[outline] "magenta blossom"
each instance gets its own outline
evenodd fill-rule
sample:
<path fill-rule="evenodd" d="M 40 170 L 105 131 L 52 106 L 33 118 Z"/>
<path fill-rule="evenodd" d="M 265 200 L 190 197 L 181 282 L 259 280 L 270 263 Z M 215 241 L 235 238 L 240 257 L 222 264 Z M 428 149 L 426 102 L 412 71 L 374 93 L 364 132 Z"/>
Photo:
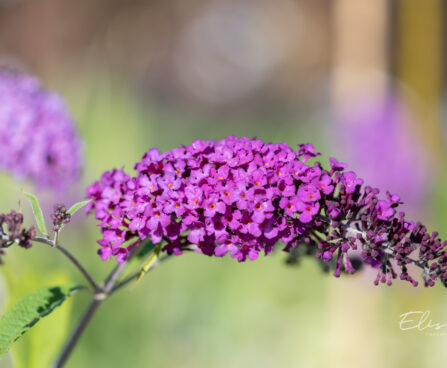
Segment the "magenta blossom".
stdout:
<path fill-rule="evenodd" d="M 87 211 L 94 211 L 102 229 L 103 237 L 99 242 L 101 258 L 105 259 L 114 256 L 118 262 L 123 262 L 134 245 L 147 239 L 156 244 L 162 243 L 162 251 L 178 255 L 187 250 L 220 257 L 227 254 L 240 261 L 257 259 L 260 253 L 269 254 L 282 242 L 285 250 L 294 256 L 301 253 L 315 255 L 318 260 L 334 268 L 334 275 L 338 277 L 342 272 L 353 273 L 354 268 L 351 256 L 360 256 L 362 263 L 378 270 L 377 282 L 391 283 L 391 279 L 398 277 L 417 286 L 417 281 L 409 275 L 408 263 L 422 268 L 425 285 L 431 287 L 436 279 L 447 280 L 447 242 L 441 243 L 436 233 L 428 234 L 424 226 L 406 220 L 403 213 L 396 214 L 396 208 L 402 203 L 399 196 L 387 193 L 385 199 L 378 199 L 379 190 L 363 185 L 363 181 L 352 171 L 345 172 L 346 165 L 331 157 L 329 171 L 324 169 L 318 161 L 309 166 L 307 159 L 318 155 L 310 144 L 300 145 L 297 153 L 286 144 L 273 144 L 254 139 L 230 137 L 219 141 L 194 141 L 192 145 L 180 147 L 164 153 L 151 149 L 135 167 L 138 172 L 134 178 L 120 170 L 104 173 L 101 179 L 87 188 L 87 197 L 93 200 Z"/>

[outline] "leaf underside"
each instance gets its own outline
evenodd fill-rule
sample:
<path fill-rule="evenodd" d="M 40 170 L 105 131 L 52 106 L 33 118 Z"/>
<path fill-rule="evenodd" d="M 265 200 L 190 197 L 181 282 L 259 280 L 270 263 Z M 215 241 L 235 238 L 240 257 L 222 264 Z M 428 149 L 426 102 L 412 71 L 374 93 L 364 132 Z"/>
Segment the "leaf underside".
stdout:
<path fill-rule="evenodd" d="M 26 296 L 11 307 L 0 319 L 0 358 L 6 354 L 11 345 L 24 334 L 42 318 L 54 311 L 56 307 L 60 306 L 65 300 L 83 287 L 79 285 L 69 285 L 67 286 L 58 286 L 40 289 Z"/>

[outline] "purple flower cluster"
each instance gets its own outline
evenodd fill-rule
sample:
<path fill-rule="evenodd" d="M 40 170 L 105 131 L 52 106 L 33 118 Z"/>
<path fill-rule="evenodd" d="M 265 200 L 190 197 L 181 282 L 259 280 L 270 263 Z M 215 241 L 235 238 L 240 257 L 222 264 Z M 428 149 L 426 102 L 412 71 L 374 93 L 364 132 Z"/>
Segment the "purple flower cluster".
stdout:
<path fill-rule="evenodd" d="M 377 282 L 389 283 L 400 273 L 400 278 L 418 284 L 408 273 L 410 264 L 421 267 L 426 286 L 432 286 L 435 280 L 447 278 L 447 242 L 441 243 L 436 232 L 430 235 L 422 225 L 406 221 L 403 214 L 397 214 L 396 209 L 401 202 L 399 196 L 387 193 L 386 199 L 378 200 L 378 190 L 364 185 L 353 171 L 345 171 L 346 165 L 330 157 L 330 170 L 325 170 L 318 161 L 310 165 L 307 159 L 319 155 L 311 144 L 300 144 L 297 152 L 284 143 L 278 144 L 265 143 L 261 140 L 231 137 L 217 141 L 197 141 L 161 154 L 158 149 L 150 149 L 135 166 L 139 174 L 132 178 L 119 169 L 104 173 L 101 179 L 87 188 L 87 197 L 92 199 L 87 212 L 94 211 L 102 229 L 99 253 L 104 261 L 114 255 L 119 263 L 124 261 L 132 248 L 146 238 L 157 244 L 161 243 L 168 254 L 180 254 L 186 250 L 193 250 L 208 255 L 223 256 L 228 253 L 238 261 L 255 260 L 261 252 L 269 255 L 277 243 L 283 242 L 285 252 L 312 254 L 321 262 L 333 265 L 335 277 L 342 272 L 354 273 L 352 257 L 356 255 L 366 264 L 378 269 Z"/>
<path fill-rule="evenodd" d="M 71 220 L 71 216 L 67 211 L 65 204 L 55 204 L 53 208 L 54 210 L 53 215 L 52 213 L 53 227 L 53 231 L 57 232 L 58 231 L 63 227 L 61 226 L 68 224 Z"/>
<path fill-rule="evenodd" d="M 16 243 L 20 246 L 27 249 L 31 248 L 32 244 L 32 239 L 36 236 L 36 232 L 33 226 L 27 230 L 22 227 L 23 223 L 23 214 L 12 211 L 7 214 L 0 214 L 0 264 L 2 264 L 2 260 L 1 258 L 4 254 L 4 249 L 5 249 Z"/>
<path fill-rule="evenodd" d="M 81 142 L 76 131 L 73 121 L 66 108 L 64 101 L 58 95 L 43 89 L 39 81 L 31 76 L 18 74 L 12 71 L 0 69 L 0 169 L 10 172 L 19 178 L 31 179 L 37 186 L 58 189 L 64 189 L 79 177 L 82 164 Z"/>

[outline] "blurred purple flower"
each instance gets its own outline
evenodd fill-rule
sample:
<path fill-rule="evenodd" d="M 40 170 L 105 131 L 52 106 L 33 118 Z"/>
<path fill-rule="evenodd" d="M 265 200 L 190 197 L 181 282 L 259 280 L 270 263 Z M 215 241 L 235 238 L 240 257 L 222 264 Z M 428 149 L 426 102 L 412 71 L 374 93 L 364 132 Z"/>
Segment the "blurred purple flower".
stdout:
<path fill-rule="evenodd" d="M 393 95 L 388 95 L 381 98 L 374 98 L 366 103 L 354 104 L 343 110 L 335 117 L 338 134 L 335 139 L 331 136 L 331 141 L 336 145 L 350 163 L 350 167 L 356 170 L 357 174 L 373 185 L 394 192 L 399 192 L 408 204 L 414 207 L 422 204 L 426 198 L 427 188 L 430 184 L 431 172 L 428 154 L 420 140 L 415 133 L 411 123 L 411 114 L 398 97 Z M 335 171 L 338 164 L 335 159 L 331 165 Z"/>
<path fill-rule="evenodd" d="M 81 142 L 72 119 L 68 112 L 64 102 L 57 94 L 45 90 L 37 79 L 28 75 L 19 74 L 9 70 L 0 69 L 0 169 L 10 172 L 15 176 L 22 179 L 31 179 L 39 188 L 65 189 L 79 177 L 82 164 Z"/>

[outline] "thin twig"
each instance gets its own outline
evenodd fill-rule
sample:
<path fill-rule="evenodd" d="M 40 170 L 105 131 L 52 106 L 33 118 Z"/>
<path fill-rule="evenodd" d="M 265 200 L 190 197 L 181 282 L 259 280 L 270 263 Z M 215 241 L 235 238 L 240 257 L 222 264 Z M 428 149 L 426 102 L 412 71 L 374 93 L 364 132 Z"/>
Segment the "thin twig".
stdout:
<path fill-rule="evenodd" d="M 95 293 L 96 292 L 101 291 L 99 286 L 90 274 L 83 266 L 66 248 L 59 244 L 55 247 L 60 251 L 72 261 L 72 262 L 79 270 L 85 277 L 92 287 Z"/>
<path fill-rule="evenodd" d="M 134 255 L 136 254 L 141 246 L 141 244 L 134 248 L 126 261 L 115 267 L 105 280 L 102 287 L 94 295 L 89 305 L 80 320 L 71 337 L 70 337 L 56 361 L 53 365 L 53 368 L 60 368 L 64 365 L 76 346 L 85 329 L 88 325 L 99 306 L 106 300 L 111 293 L 117 281 Z"/>
<path fill-rule="evenodd" d="M 138 278 L 142 271 L 138 271 L 123 280 L 115 285 L 110 292 L 109 295 L 111 295 L 134 280 Z M 165 260 L 173 257 L 169 255 L 166 255 L 162 257 L 155 263 L 145 272 L 147 273 L 156 267 L 160 264 Z"/>
<path fill-rule="evenodd" d="M 95 281 L 91 275 L 77 259 L 73 254 L 60 244 L 55 245 L 55 244 L 52 240 L 42 237 L 35 237 L 33 240 L 50 246 L 57 249 L 65 255 L 78 269 L 83 275 L 91 286 L 95 294 L 102 289 L 99 286 Z"/>
<path fill-rule="evenodd" d="M 127 265 L 127 262 L 122 263 L 112 271 L 106 280 L 101 292 L 94 295 L 90 303 L 79 322 L 76 328 L 63 349 L 53 366 L 55 368 L 61 368 L 66 362 L 95 313 L 98 308 L 105 300 L 108 296 L 108 294 L 113 287 L 116 281 Z"/>
<path fill-rule="evenodd" d="M 138 271 L 131 275 L 126 278 L 120 282 L 116 284 L 112 290 L 111 289 L 110 295 L 114 293 L 134 280 L 136 280 L 140 274 L 141 272 L 142 271 Z M 154 266 L 147 271 L 148 273 Z"/>
<path fill-rule="evenodd" d="M 39 242 L 50 246 L 53 247 L 54 247 L 54 245 L 53 241 L 45 237 L 43 237 L 37 236 L 33 238 L 33 241 Z"/>
<path fill-rule="evenodd" d="M 107 279 L 103 287 L 103 292 L 107 294 L 109 294 L 115 284 L 118 280 L 122 273 L 123 273 L 128 262 L 123 262 L 118 265 L 112 272 Z"/>
<path fill-rule="evenodd" d="M 61 353 L 52 367 L 55 368 L 60 368 L 64 365 L 82 334 L 92 318 L 99 306 L 102 304 L 103 300 L 97 299 L 92 299 L 88 307 L 84 313 L 75 330 L 65 346 L 64 347 Z"/>

